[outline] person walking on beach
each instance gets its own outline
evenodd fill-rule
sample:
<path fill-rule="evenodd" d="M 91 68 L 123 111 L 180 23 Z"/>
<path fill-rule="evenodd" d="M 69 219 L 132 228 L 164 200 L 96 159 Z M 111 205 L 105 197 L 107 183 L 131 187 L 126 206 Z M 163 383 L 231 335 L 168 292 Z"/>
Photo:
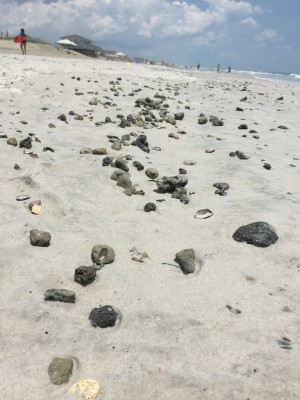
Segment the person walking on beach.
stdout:
<path fill-rule="evenodd" d="M 217 67 L 217 73 L 221 72 L 220 71 L 220 64 L 218 64 Z"/>
<path fill-rule="evenodd" d="M 229 66 L 228 69 L 228 73 L 232 72 L 231 71 L 231 66 Z"/>
<path fill-rule="evenodd" d="M 26 49 L 27 35 L 25 34 L 25 30 L 22 28 L 20 31 L 19 35 L 20 41 L 20 47 L 23 55 L 26 55 Z"/>
<path fill-rule="evenodd" d="M 197 66 L 198 72 L 200 68 L 200 63 L 198 63 Z"/>

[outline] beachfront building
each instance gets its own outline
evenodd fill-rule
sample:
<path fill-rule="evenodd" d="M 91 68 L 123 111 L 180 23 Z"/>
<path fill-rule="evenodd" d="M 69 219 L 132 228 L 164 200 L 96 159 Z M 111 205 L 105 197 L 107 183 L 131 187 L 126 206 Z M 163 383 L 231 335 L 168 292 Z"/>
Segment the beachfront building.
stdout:
<path fill-rule="evenodd" d="M 89 39 L 82 36 L 75 34 L 71 34 L 73 35 L 68 35 L 60 37 L 60 40 L 55 43 L 70 51 L 74 51 L 92 57 L 98 57 L 102 55 L 103 55 L 103 51 L 101 47 L 93 44 L 93 42 Z"/>

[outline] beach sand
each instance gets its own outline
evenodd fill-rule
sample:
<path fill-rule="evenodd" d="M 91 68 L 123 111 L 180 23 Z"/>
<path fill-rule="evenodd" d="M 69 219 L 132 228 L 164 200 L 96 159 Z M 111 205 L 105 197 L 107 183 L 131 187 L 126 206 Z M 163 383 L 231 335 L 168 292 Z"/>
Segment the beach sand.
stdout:
<path fill-rule="evenodd" d="M 102 393 L 96 398 L 110 400 L 185 400 L 225 400 L 300 399 L 299 305 L 300 237 L 299 233 L 300 85 L 268 82 L 230 74 L 172 69 L 165 67 L 94 60 L 0 54 L 0 135 L 8 136 L 0 139 L 0 169 L 1 339 L 1 400 L 81 399 L 67 392 L 80 379 L 93 379 L 99 383 Z M 137 114 L 141 109 L 134 106 L 138 98 L 153 98 L 156 93 L 166 96 L 169 114 L 184 112 L 184 118 L 173 125 L 163 121 L 151 129 L 135 126 L 120 128 L 118 115 Z M 131 155 L 128 164 L 131 181 L 146 194 L 127 196 L 110 176 L 116 168 L 102 165 L 103 155 L 79 154 L 83 147 L 107 149 L 107 154 L 115 157 Z M 156 183 L 144 174 L 148 167 L 157 168 L 160 177 L 177 175 L 179 167 L 187 169 L 189 204 L 185 204 L 167 194 L 157 193 Z M 116 254 L 114 262 L 103 267 L 92 284 L 84 287 L 73 281 L 75 267 L 92 265 L 91 252 L 95 244 L 111 245 Z M 235 241 L 231 236 L 240 226 L 264 220 L 275 230 L 279 238 L 272 246 L 262 248 Z M 54 357 L 72 357 L 75 366 L 68 383 L 56 386 L 49 380 L 48 367 Z M 103 329 L 93 327 L 89 320 L 90 310 L 110 304 L 119 314 L 116 326 Z M 121 136 L 132 133 L 147 135 L 150 151 L 146 153 L 136 146 L 123 146 L 120 151 L 113 150 L 107 135 Z M 176 252 L 193 248 L 196 256 L 196 271 L 185 276 L 174 260 Z M 45 291 L 53 288 L 70 290 L 76 292 L 76 304 L 44 301 Z M 52 237 L 50 247 L 38 247 L 30 245 L 29 232 L 33 229 L 49 232 Z M 7 138 L 24 139 L 31 133 L 37 136 L 41 142 L 33 140 L 30 150 L 7 144 Z M 200 112 L 222 118 L 225 125 L 197 124 Z M 226 196 L 215 195 L 215 182 L 225 182 L 231 185 Z M 43 208 L 39 215 L 32 215 L 28 207 L 31 200 L 41 200 Z M 148 254 L 143 263 L 131 260 L 133 248 Z M 210 209 L 214 215 L 207 219 L 196 219 L 193 214 L 202 209 Z M 243 160 L 228 155 L 239 150 L 251 158 Z M 147 202 L 156 203 L 157 211 L 146 213 L 144 207 Z M 146 169 L 140 172 L 132 165 L 133 161 L 140 161 Z M 30 195 L 30 200 L 16 201 L 17 195 Z M 113 122 L 96 126 L 94 122 L 102 122 L 109 116 Z M 96 106 L 88 103 L 96 97 L 100 101 Z M 196 165 L 183 165 L 186 160 L 194 160 Z M 57 118 L 65 113 L 68 124 Z M 34 158 L 23 152 L 31 151 L 39 157 Z M 264 162 L 273 166 L 270 170 L 263 168 Z M 247 124 L 248 130 L 237 129 L 242 124 Z M 170 132 L 178 135 L 179 140 L 169 137 Z M 51 147 L 55 152 L 43 151 L 43 147 Z M 158 120 L 160 111 L 152 110 Z M 74 119 L 77 114 L 83 116 L 82 120 Z"/>

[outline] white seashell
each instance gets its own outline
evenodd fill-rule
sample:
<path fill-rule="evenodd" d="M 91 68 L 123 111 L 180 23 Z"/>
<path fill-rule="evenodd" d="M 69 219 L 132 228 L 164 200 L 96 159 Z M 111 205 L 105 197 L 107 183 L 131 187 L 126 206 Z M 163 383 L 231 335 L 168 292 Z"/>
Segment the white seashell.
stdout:
<path fill-rule="evenodd" d="M 206 219 L 212 216 L 213 214 L 211 210 L 207 209 L 201 209 L 203 210 L 199 210 L 195 213 L 194 218 L 201 219 Z"/>

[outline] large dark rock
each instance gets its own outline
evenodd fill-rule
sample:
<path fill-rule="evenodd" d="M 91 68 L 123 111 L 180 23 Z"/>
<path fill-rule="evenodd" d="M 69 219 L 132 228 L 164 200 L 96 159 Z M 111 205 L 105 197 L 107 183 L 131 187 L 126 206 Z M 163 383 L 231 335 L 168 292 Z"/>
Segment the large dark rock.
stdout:
<path fill-rule="evenodd" d="M 54 358 L 51 362 L 48 368 L 48 374 L 52 383 L 56 385 L 60 385 L 68 382 L 73 370 L 73 360 L 69 358 Z"/>
<path fill-rule="evenodd" d="M 89 318 L 91 322 L 92 326 L 96 327 L 105 328 L 114 326 L 116 322 L 118 315 L 115 311 L 112 306 L 106 305 L 105 306 L 97 308 L 92 309 L 92 310 L 89 315 Z"/>
<path fill-rule="evenodd" d="M 174 119 L 177 120 L 183 120 L 184 116 L 184 113 L 182 112 L 178 112 L 180 113 L 175 113 L 174 115 Z"/>
<path fill-rule="evenodd" d="M 45 292 L 44 296 L 44 300 L 47 301 L 57 301 L 67 303 L 75 303 L 76 299 L 76 296 L 74 292 L 64 289 L 50 289 Z"/>
<path fill-rule="evenodd" d="M 129 170 L 129 168 L 125 160 L 120 159 L 116 159 L 115 164 L 116 168 L 118 168 L 126 172 L 130 171 Z"/>
<path fill-rule="evenodd" d="M 195 270 L 195 253 L 193 249 L 186 249 L 177 253 L 175 257 L 175 261 L 177 262 L 182 270 L 185 274 L 193 273 Z"/>
<path fill-rule="evenodd" d="M 268 223 L 264 222 L 256 222 L 240 227 L 233 235 L 233 239 L 239 242 L 245 242 L 253 245 L 259 247 L 267 247 L 275 243 L 278 239 L 277 235 L 271 228 Z"/>
<path fill-rule="evenodd" d="M 31 230 L 30 233 L 30 241 L 31 245 L 41 247 L 48 247 L 50 244 L 51 238 L 51 234 L 47 232 L 44 232 L 36 230 Z"/>
<path fill-rule="evenodd" d="M 140 171 L 144 169 L 144 166 L 138 161 L 134 161 L 133 164 L 134 167 L 137 168 L 138 171 Z"/>
<path fill-rule="evenodd" d="M 76 282 L 82 285 L 82 286 L 86 286 L 94 281 L 96 277 L 96 269 L 91 266 L 81 266 L 75 269 L 74 278 L 75 282 Z"/>
<path fill-rule="evenodd" d="M 144 211 L 147 212 L 156 211 L 156 205 L 153 203 L 150 202 L 148 203 L 144 206 Z"/>

